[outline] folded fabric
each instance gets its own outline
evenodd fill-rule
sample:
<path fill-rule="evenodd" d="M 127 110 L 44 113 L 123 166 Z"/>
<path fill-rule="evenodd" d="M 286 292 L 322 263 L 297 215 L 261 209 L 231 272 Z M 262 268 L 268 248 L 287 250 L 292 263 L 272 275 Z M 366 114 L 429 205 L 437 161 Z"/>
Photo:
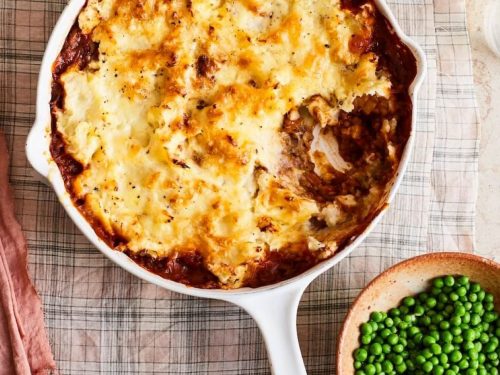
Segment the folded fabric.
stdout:
<path fill-rule="evenodd" d="M 14 209 L 13 198 L 8 185 L 8 155 L 4 136 L 0 132 L 0 344 L 0 375 L 14 375 L 45 374 L 56 367 L 53 358 L 45 329 L 40 299 L 32 284 L 27 271 L 27 252 L 26 243 L 20 227 L 14 215 Z"/>

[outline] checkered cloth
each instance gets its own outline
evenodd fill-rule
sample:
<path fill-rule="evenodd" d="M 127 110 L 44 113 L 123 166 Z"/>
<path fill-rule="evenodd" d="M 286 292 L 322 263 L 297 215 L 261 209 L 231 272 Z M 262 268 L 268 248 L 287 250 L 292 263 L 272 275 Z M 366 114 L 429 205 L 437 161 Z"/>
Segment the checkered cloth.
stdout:
<path fill-rule="evenodd" d="M 28 241 L 30 272 L 43 301 L 46 323 L 55 359 L 61 374 L 222 374 L 270 374 L 269 366 L 263 341 L 254 321 L 240 309 L 223 302 L 198 299 L 169 292 L 135 278 L 106 259 L 81 235 L 66 215 L 51 189 L 37 181 L 26 160 L 24 148 L 26 136 L 35 118 L 35 91 L 40 61 L 51 30 L 65 4 L 64 0 L 0 0 L 0 127 L 5 132 L 12 157 L 10 176 L 16 199 L 16 212 Z M 390 4 L 404 30 L 422 46 L 428 58 L 427 77 L 419 96 L 417 133 L 413 157 L 394 203 L 378 227 L 354 253 L 314 282 L 305 293 L 298 314 L 298 328 L 302 350 L 308 372 L 312 374 L 334 374 L 336 339 L 348 305 L 366 283 L 387 267 L 403 259 L 432 250 L 473 250 L 475 200 L 477 189 L 478 121 L 463 0 L 391 0 Z"/>

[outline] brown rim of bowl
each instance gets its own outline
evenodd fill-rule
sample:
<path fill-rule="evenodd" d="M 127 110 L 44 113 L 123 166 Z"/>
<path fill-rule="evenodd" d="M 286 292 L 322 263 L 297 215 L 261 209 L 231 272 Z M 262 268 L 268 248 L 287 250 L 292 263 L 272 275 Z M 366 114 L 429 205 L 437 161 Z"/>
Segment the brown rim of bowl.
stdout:
<path fill-rule="evenodd" d="M 461 259 L 475 262 L 479 264 L 485 264 L 497 269 L 500 273 L 500 264 L 494 261 L 472 253 L 456 252 L 435 252 L 416 256 L 402 261 L 390 267 L 381 273 L 366 285 L 351 304 L 348 310 L 348 312 L 341 327 L 340 335 L 337 341 L 336 354 L 336 370 L 337 374 L 340 374 L 340 347 L 344 340 L 345 328 L 351 319 L 354 307 L 367 291 L 372 288 L 377 281 L 384 276 L 410 264 L 420 261 L 431 259 L 450 258 Z"/>

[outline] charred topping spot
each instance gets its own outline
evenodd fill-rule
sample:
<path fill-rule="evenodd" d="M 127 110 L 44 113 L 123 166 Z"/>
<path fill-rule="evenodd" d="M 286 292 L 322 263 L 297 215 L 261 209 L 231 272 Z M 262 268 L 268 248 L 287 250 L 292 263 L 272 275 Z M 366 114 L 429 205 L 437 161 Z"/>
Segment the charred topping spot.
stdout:
<path fill-rule="evenodd" d="M 175 66 L 177 63 L 177 56 L 175 52 L 171 51 L 168 55 L 167 67 L 171 68 Z"/>
<path fill-rule="evenodd" d="M 197 76 L 201 78 L 203 77 L 206 78 L 215 71 L 216 67 L 216 65 L 214 61 L 206 55 L 202 53 L 197 59 L 196 64 L 196 68 Z"/>
<path fill-rule="evenodd" d="M 199 110 L 201 110 L 211 105 L 203 100 L 199 100 L 196 107 Z"/>
<path fill-rule="evenodd" d="M 278 231 L 272 222 L 271 218 L 267 217 L 262 217 L 260 218 L 259 218 L 257 226 L 259 227 L 260 231 L 264 232 L 268 232 L 273 233 Z"/>
<path fill-rule="evenodd" d="M 172 161 L 174 164 L 179 166 L 185 169 L 189 169 L 190 167 L 183 161 L 176 159 L 172 159 Z"/>

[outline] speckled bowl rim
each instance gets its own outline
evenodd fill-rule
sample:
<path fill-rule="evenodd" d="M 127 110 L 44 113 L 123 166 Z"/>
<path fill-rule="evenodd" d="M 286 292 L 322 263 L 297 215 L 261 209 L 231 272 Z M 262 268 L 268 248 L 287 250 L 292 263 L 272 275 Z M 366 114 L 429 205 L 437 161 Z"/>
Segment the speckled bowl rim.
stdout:
<path fill-rule="evenodd" d="M 346 335 L 346 329 L 353 316 L 355 308 L 365 295 L 378 284 L 380 280 L 391 274 L 396 272 L 403 268 L 419 263 L 428 262 L 428 261 L 437 262 L 443 259 L 451 259 L 467 261 L 483 266 L 490 267 L 500 272 L 500 264 L 494 261 L 472 253 L 458 252 L 434 252 L 413 257 L 400 262 L 390 267 L 381 273 L 368 283 L 362 291 L 358 295 L 349 307 L 348 312 L 343 322 L 337 342 L 336 351 L 336 370 L 337 374 L 341 375 L 340 360 L 341 348 L 344 341 L 348 339 Z"/>

